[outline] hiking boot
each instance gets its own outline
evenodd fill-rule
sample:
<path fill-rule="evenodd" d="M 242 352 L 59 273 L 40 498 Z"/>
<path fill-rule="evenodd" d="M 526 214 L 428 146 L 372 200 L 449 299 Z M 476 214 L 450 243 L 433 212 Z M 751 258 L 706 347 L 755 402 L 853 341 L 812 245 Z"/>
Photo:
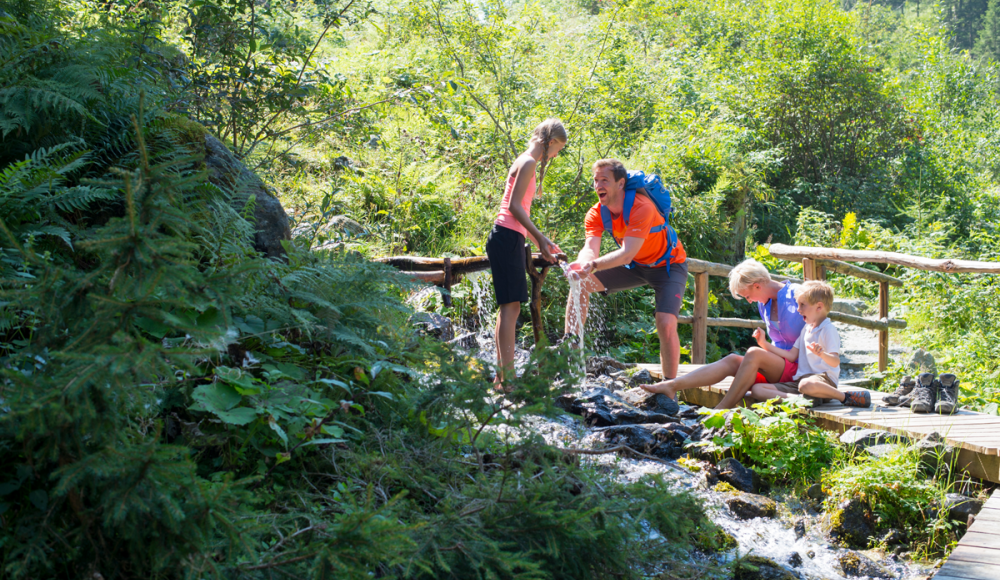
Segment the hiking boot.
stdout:
<path fill-rule="evenodd" d="M 886 395 L 883 399 L 883 404 L 890 406 L 896 406 L 901 404 L 901 399 L 906 396 L 909 401 L 909 396 L 917 383 L 908 375 L 901 377 L 899 385 L 893 393 Z"/>
<path fill-rule="evenodd" d="M 856 407 L 869 407 L 871 403 L 870 393 L 866 391 L 849 391 L 844 393 L 845 395 L 845 399 L 842 405 Z"/>
<path fill-rule="evenodd" d="M 946 373 L 939 376 L 937 394 L 938 400 L 935 406 L 935 412 L 942 414 L 953 414 L 957 406 L 959 390 L 959 381 L 955 375 L 950 373 Z"/>
<path fill-rule="evenodd" d="M 936 396 L 939 384 L 935 378 L 933 373 L 921 373 L 918 377 L 916 386 L 913 392 L 913 397 L 910 406 L 911 410 L 918 413 L 928 413 L 932 411 L 936 400 Z"/>

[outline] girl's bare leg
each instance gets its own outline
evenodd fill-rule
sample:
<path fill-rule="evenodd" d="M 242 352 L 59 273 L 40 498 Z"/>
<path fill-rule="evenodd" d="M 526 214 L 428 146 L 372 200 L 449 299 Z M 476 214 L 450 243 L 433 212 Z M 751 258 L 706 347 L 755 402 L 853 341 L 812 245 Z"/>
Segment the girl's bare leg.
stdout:
<path fill-rule="evenodd" d="M 649 385 L 640 385 L 644 390 L 654 393 L 662 393 L 673 399 L 677 392 L 697 387 L 713 385 L 730 376 L 734 376 L 744 357 L 735 353 L 726 356 L 718 361 L 701 367 L 681 377 Z"/>
<path fill-rule="evenodd" d="M 736 407 L 747 392 L 753 387 L 758 371 L 766 377 L 779 377 L 784 368 L 784 359 L 774 354 L 768 352 L 758 347 L 752 347 L 748 351 L 735 375 L 731 385 L 723 399 L 716 407 L 716 409 L 732 408 Z"/>
<path fill-rule="evenodd" d="M 495 340 L 498 366 L 498 370 L 494 385 L 502 388 L 506 379 L 515 377 L 514 362 L 516 335 L 516 325 L 520 310 L 520 302 L 513 302 L 500 305 L 495 330 Z"/>

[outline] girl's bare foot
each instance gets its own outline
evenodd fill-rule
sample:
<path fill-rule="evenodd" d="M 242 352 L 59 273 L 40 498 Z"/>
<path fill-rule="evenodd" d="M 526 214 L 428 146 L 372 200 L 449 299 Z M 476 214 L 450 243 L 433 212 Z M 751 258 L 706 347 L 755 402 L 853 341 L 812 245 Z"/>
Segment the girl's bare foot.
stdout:
<path fill-rule="evenodd" d="M 639 385 L 642 389 L 648 392 L 653 393 L 663 394 L 674 400 L 676 393 L 672 386 L 672 381 L 669 380 L 658 383 L 646 385 Z"/>

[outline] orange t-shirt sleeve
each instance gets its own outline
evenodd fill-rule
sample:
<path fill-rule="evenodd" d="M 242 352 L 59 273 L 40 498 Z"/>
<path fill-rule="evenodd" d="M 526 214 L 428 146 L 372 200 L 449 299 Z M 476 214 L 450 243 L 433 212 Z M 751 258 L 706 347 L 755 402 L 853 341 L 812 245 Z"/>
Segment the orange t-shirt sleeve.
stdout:
<path fill-rule="evenodd" d="M 585 218 L 585 231 L 587 237 L 601 237 L 604 232 L 603 224 L 600 213 L 600 202 L 591 207 L 588 211 Z"/>

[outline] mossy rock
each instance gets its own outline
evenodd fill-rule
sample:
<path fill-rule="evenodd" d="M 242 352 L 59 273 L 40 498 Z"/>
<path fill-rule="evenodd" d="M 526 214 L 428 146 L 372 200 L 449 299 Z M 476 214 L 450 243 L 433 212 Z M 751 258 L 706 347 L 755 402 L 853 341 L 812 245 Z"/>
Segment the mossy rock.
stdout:
<path fill-rule="evenodd" d="M 859 549 L 867 548 L 871 537 L 875 534 L 874 523 L 867 503 L 857 497 L 842 503 L 830 513 L 831 537 L 848 547 Z"/>
<path fill-rule="evenodd" d="M 206 138 L 208 131 L 204 126 L 183 116 L 175 114 L 166 114 L 160 120 L 159 124 L 162 129 L 169 132 L 176 142 L 191 153 L 203 158 L 207 153 Z"/>
<path fill-rule="evenodd" d="M 772 560 L 763 557 L 750 555 L 739 560 L 736 564 L 734 571 L 733 580 L 798 580 L 798 576 Z"/>
<path fill-rule="evenodd" d="M 717 492 L 728 493 L 742 493 L 728 482 L 720 482 L 714 486 L 713 490 Z"/>
<path fill-rule="evenodd" d="M 699 530 L 693 537 L 694 546 L 700 551 L 706 553 L 712 553 L 728 551 L 736 548 L 738 543 L 734 536 L 733 536 L 720 527 L 712 525 Z"/>
<path fill-rule="evenodd" d="M 850 551 L 841 555 L 838 560 L 841 567 L 845 575 L 849 577 L 865 577 L 875 579 L 884 579 L 889 580 L 895 578 L 895 574 L 878 563 L 859 553 L 854 551 Z"/>

